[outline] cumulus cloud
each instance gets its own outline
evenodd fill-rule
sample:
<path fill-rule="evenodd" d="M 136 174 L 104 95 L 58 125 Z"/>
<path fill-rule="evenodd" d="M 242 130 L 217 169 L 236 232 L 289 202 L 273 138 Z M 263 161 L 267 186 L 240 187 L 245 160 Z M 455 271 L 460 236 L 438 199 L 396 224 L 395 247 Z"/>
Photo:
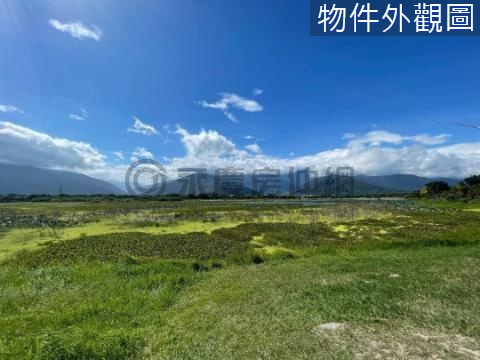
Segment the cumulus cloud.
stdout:
<path fill-rule="evenodd" d="M 0 112 L 11 113 L 19 113 L 24 114 L 24 112 L 20 109 L 14 106 L 10 105 L 4 105 L 0 104 Z"/>
<path fill-rule="evenodd" d="M 256 154 L 260 154 L 262 151 L 259 145 L 255 143 L 254 144 L 250 144 L 244 147 L 251 152 Z"/>
<path fill-rule="evenodd" d="M 231 109 L 235 109 L 240 110 L 247 112 L 259 112 L 263 110 L 263 106 L 256 101 L 250 99 L 244 98 L 236 94 L 230 93 L 221 93 L 220 96 L 221 98 L 217 101 L 212 103 L 204 100 L 197 102 L 197 104 L 203 107 L 217 110 L 222 111 L 227 118 L 233 122 L 238 122 L 237 118 L 231 111 Z"/>
<path fill-rule="evenodd" d="M 420 134 L 408 136 L 384 131 L 377 131 L 356 135 L 349 134 L 344 137 L 347 141 L 344 146 L 304 156 L 296 156 L 292 152 L 287 158 L 268 155 L 261 152 L 260 147 L 256 144 L 247 145 L 247 151 L 240 150 L 232 141 L 215 131 L 202 130 L 196 134 L 179 127 L 177 132 L 186 150 L 185 156 L 171 158 L 169 166 L 173 169 L 180 167 L 191 166 L 206 167 L 212 170 L 218 167 L 236 166 L 251 170 L 264 167 L 276 167 L 288 172 L 289 167 L 300 169 L 307 167 L 323 172 L 329 167 L 346 166 L 353 166 L 357 174 L 382 175 L 396 173 L 413 174 L 430 177 L 447 176 L 460 178 L 480 172 L 480 142 L 449 145 L 442 145 L 449 139 L 448 135 L 442 134 L 438 135 Z"/>
<path fill-rule="evenodd" d="M 259 96 L 260 95 L 264 92 L 263 89 L 255 88 L 253 91 L 253 95 L 255 96 Z"/>
<path fill-rule="evenodd" d="M 133 162 L 143 159 L 154 159 L 154 155 L 149 151 L 143 147 L 137 147 L 131 154 L 130 160 Z"/>
<path fill-rule="evenodd" d="M 105 166 L 105 156 L 88 143 L 53 137 L 47 134 L 43 133 L 9 122 L 0 122 L 0 162 L 28 165 L 47 168 L 65 169 L 72 170 L 90 170 Z"/>
<path fill-rule="evenodd" d="M 238 151 L 234 143 L 216 131 L 206 131 L 202 129 L 198 134 L 192 134 L 180 127 L 178 127 L 176 133 L 180 135 L 181 140 L 185 148 L 187 158 L 205 159 L 220 158 L 226 156 L 230 156 L 237 155 Z"/>
<path fill-rule="evenodd" d="M 100 41 L 103 36 L 103 31 L 99 27 L 95 25 L 87 26 L 78 21 L 72 22 L 67 22 L 63 23 L 58 20 L 54 19 L 50 19 L 49 24 L 58 31 L 70 34 L 73 37 L 81 40 L 88 39 L 92 39 L 96 41 Z"/>
<path fill-rule="evenodd" d="M 153 126 L 145 123 L 141 121 L 141 120 L 134 116 L 134 118 L 133 116 L 134 122 L 133 126 L 129 127 L 126 132 L 136 133 L 149 136 L 152 135 L 156 135 L 160 133 L 154 128 L 156 127 Z"/>
<path fill-rule="evenodd" d="M 85 109 L 83 107 L 81 110 L 80 108 L 80 113 L 75 113 L 69 114 L 69 118 L 73 120 L 80 121 L 85 121 L 88 117 L 88 115 Z"/>
<path fill-rule="evenodd" d="M 166 166 L 168 172 L 174 174 L 179 167 L 206 167 L 212 172 L 219 167 L 243 167 L 247 172 L 254 169 L 268 167 L 288 171 L 290 166 L 300 170 L 309 167 L 322 173 L 329 167 L 354 166 L 356 174 L 381 175 L 399 173 L 433 177 L 443 176 L 460 178 L 480 173 L 480 142 L 445 144 L 447 136 L 443 134 L 437 135 L 421 134 L 405 135 L 388 132 L 370 132 L 365 134 L 347 135 L 344 144 L 335 148 L 303 156 L 296 156 L 292 153 L 287 157 L 274 156 L 263 153 L 257 144 L 247 145 L 243 151 L 230 139 L 214 130 L 201 130 L 195 133 L 178 126 L 175 132 L 184 146 L 184 153 L 176 157 L 169 157 Z M 0 162 L 75 171 L 109 180 L 121 181 L 124 177 L 127 166 L 114 161 L 107 162 L 107 157 L 90 144 L 52 136 L 9 122 L 0 122 Z M 153 159 L 154 155 L 142 146 L 131 152 L 111 152 L 118 160 L 129 158 L 133 161 L 141 159 Z"/>

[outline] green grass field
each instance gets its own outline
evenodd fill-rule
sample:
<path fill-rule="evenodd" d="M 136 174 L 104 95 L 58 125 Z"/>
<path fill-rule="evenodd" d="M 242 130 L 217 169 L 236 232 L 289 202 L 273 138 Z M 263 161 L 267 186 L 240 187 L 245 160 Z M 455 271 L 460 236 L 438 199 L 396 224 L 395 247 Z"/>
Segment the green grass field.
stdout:
<path fill-rule="evenodd" d="M 480 359 L 480 235 L 478 203 L 359 200 L 345 201 L 288 201 L 260 200 L 200 201 L 193 200 L 173 202 L 32 204 L 0 204 L 0 359 L 370 359 L 375 358 L 406 359 Z"/>

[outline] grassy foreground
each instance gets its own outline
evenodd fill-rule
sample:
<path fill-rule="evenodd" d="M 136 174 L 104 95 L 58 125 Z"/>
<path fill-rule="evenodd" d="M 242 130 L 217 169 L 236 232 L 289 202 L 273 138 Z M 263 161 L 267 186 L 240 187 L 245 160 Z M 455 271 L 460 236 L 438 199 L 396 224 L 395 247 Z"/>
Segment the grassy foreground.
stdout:
<path fill-rule="evenodd" d="M 157 208 L 147 219 L 136 210 L 128 216 L 131 226 L 120 225 L 124 232 L 63 239 L 48 239 L 18 253 L 8 254 L 0 268 L 0 359 L 207 359 L 378 358 L 411 359 L 435 358 L 480 359 L 480 282 L 480 233 L 478 212 L 432 204 L 420 207 L 413 204 L 339 204 L 316 206 L 282 205 L 263 208 L 261 218 L 256 207 L 244 204 L 186 204 L 176 209 L 179 214 L 190 213 L 193 206 L 205 210 L 166 224 L 159 220 L 168 209 Z M 137 232 L 152 215 L 164 229 L 209 219 L 205 224 L 216 224 L 209 232 L 177 233 Z M 0 241 L 10 240 L 13 233 L 23 228 L 13 227 L 4 232 Z M 94 225 L 119 215 L 110 213 L 97 215 Z M 65 231 L 89 224 L 90 219 L 64 227 Z M 227 207 L 242 213 L 220 212 Z M 41 231 L 31 226 L 30 231 Z"/>

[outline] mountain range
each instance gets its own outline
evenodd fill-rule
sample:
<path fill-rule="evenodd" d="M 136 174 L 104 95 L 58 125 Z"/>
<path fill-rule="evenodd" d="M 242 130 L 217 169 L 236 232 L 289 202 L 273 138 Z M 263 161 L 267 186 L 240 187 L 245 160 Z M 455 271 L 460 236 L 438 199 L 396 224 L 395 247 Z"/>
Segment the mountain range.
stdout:
<path fill-rule="evenodd" d="M 0 194 L 43 194 L 56 195 L 60 194 L 77 195 L 110 194 L 126 194 L 124 190 L 108 182 L 87 176 L 79 173 L 38 168 L 29 166 L 5 164 L 0 164 Z M 447 178 L 429 178 L 406 174 L 394 174 L 379 176 L 357 175 L 354 179 L 354 195 L 358 196 L 365 195 L 407 193 L 420 189 L 427 183 L 434 180 L 440 180 L 445 181 L 451 185 L 458 183 L 459 179 Z M 238 191 L 232 190 L 227 191 L 228 194 L 247 195 L 252 194 L 253 183 L 250 176 L 245 176 L 244 188 Z M 279 177 L 280 194 L 289 194 L 291 187 L 291 178 L 286 174 Z M 209 173 L 202 181 L 205 191 L 209 193 L 214 192 L 215 177 Z M 168 181 L 165 194 L 179 193 L 183 184 L 177 180 Z M 315 193 L 320 195 L 325 194 L 328 181 L 327 177 L 320 177 Z M 303 194 L 302 190 L 293 192 L 299 195 Z M 264 193 L 269 194 L 268 190 Z"/>
<path fill-rule="evenodd" d="M 121 190 L 108 182 L 87 176 L 79 173 L 46 169 L 20 165 L 0 164 L 0 194 L 41 194 L 56 195 L 60 194 L 77 195 L 116 194 L 123 194 Z"/>

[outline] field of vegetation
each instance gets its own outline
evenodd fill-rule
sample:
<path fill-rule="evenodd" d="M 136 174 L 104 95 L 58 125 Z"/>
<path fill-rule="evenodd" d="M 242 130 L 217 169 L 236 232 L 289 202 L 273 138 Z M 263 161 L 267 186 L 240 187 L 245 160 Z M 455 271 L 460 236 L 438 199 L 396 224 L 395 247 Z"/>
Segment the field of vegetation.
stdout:
<path fill-rule="evenodd" d="M 25 202 L 0 204 L 0 359 L 419 359 L 480 359 L 480 201 L 373 199 L 285 199 L 142 201 L 128 200 L 82 202 Z"/>

